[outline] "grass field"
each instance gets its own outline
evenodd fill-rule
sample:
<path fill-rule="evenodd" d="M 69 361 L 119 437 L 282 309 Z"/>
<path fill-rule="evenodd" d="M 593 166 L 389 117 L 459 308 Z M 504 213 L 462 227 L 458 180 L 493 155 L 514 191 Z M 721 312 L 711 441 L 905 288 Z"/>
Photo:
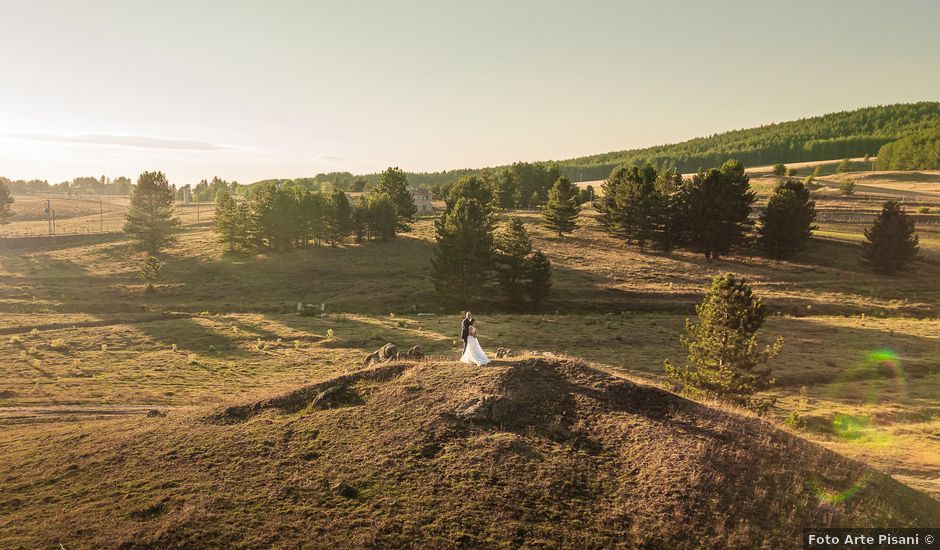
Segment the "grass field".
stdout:
<path fill-rule="evenodd" d="M 148 293 L 136 276 L 143 256 L 119 236 L 55 246 L 43 239 L 28 247 L 0 253 L 0 454 L 16 457 L 47 438 L 79 437 L 90 429 L 122 431 L 128 418 L 141 418 L 150 409 L 187 414 L 195 407 L 218 405 L 340 374 L 387 341 L 405 347 L 417 344 L 440 361 L 457 357 L 458 312 L 438 309 L 428 277 L 434 225 L 427 219 L 393 242 L 318 248 L 282 254 L 229 252 L 216 243 L 203 211 L 198 222 L 189 219 L 177 245 L 165 254 L 164 280 Z M 866 272 L 858 263 L 862 224 L 852 217 L 875 213 L 878 203 L 901 189 L 901 200 L 940 212 L 934 174 L 883 173 L 860 176 L 858 193 L 848 198 L 823 188 L 814 193 L 819 211 L 845 213 L 849 221 L 825 220 L 809 248 L 789 263 L 742 255 L 711 263 L 689 252 L 642 253 L 601 233 L 588 210 L 575 234 L 560 240 L 539 227 L 537 212 L 518 212 L 555 266 L 555 289 L 544 311 L 529 315 L 508 313 L 495 301 L 477 311 L 484 348 L 508 347 L 582 358 L 600 368 L 655 384 L 661 381 L 663 360 L 682 361 L 678 336 L 712 275 L 728 270 L 746 275 L 771 308 L 765 336 L 784 336 L 784 351 L 774 362 L 777 404 L 769 418 L 812 441 L 872 466 L 940 499 L 940 226 L 927 220 L 919 227 L 923 257 L 910 273 L 890 278 Z M 323 317 L 300 317 L 294 311 L 298 302 L 327 304 Z M 764 201 L 774 180 L 758 177 L 753 182 Z M 92 220 L 96 215 L 76 211 L 74 220 Z M 46 222 L 23 220 L 19 227 Z"/>

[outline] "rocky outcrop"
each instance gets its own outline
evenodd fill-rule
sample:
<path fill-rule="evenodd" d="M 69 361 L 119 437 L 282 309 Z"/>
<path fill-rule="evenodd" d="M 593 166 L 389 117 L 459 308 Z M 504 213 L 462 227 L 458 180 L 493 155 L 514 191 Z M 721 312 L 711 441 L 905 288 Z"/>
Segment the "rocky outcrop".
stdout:
<path fill-rule="evenodd" d="M 423 353 L 420 346 L 416 345 L 401 353 L 393 343 L 387 343 L 379 349 L 367 356 L 364 361 L 363 366 L 366 367 L 376 364 L 397 359 L 420 359 L 424 357 Z"/>
<path fill-rule="evenodd" d="M 455 416 L 461 419 L 473 422 L 489 422 L 500 423 L 508 419 L 512 412 L 512 401 L 504 396 L 498 395 L 481 395 L 469 399 L 460 404 L 454 411 Z"/>

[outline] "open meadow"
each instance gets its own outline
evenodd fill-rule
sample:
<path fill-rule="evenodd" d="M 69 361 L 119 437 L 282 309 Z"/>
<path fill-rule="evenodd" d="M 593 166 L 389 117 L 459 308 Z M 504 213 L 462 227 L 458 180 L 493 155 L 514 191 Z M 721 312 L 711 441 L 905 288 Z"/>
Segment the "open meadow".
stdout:
<path fill-rule="evenodd" d="M 387 341 L 404 348 L 419 344 L 432 358 L 457 358 L 459 313 L 437 309 L 428 276 L 433 236 L 433 221 L 423 220 L 396 241 L 261 254 L 225 251 L 206 221 L 188 221 L 177 245 L 164 254 L 163 280 L 149 293 L 136 274 L 143 256 L 117 235 L 57 245 L 40 238 L 28 247 L 0 251 L 0 451 L 5 457 L 29 453 L 40 442 L 115 422 L 146 422 L 149 410 L 172 416 L 343 373 Z M 581 215 L 582 228 L 561 239 L 540 228 L 537 212 L 517 212 L 555 265 L 555 288 L 542 312 L 516 315 L 492 304 L 477 313 L 485 349 L 502 347 L 580 358 L 605 371 L 658 385 L 663 379 L 663 360 L 683 361 L 678 335 L 713 274 L 729 270 L 747 276 L 771 308 L 764 337 L 783 336 L 784 350 L 772 363 L 777 382 L 772 392 L 778 399 L 768 418 L 777 425 L 849 457 L 859 459 L 909 485 L 940 499 L 940 223 L 940 197 L 933 194 L 932 174 L 840 174 L 860 180 L 855 196 L 842 196 L 823 186 L 814 193 L 821 219 L 816 239 L 794 261 L 784 262 L 743 255 L 709 263 L 691 252 L 643 253 L 602 233 L 588 210 Z M 858 265 L 861 220 L 897 190 L 931 212 L 918 217 L 922 256 L 911 272 L 895 277 L 870 274 Z M 10 502 L 31 500 L 33 491 L 27 483 L 7 494 L 4 512 L 13 512 Z M 326 304 L 323 316 L 298 316 L 296 303 Z M 773 182 L 759 177 L 753 183 L 764 199 Z"/>

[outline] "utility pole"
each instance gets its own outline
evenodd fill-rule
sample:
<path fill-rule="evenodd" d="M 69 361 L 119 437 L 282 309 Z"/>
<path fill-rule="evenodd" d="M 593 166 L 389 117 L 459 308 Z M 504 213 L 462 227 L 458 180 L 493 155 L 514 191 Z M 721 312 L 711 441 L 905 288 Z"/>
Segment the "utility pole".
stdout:
<path fill-rule="evenodd" d="M 47 197 L 47 205 L 45 211 L 45 213 L 47 216 L 48 233 L 51 237 L 52 233 L 51 203 L 51 199 Z"/>

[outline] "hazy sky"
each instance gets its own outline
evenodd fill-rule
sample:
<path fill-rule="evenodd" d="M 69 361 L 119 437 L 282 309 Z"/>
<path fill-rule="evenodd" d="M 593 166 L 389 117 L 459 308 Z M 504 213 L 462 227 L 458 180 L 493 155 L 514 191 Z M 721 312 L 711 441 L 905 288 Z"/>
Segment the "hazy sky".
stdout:
<path fill-rule="evenodd" d="M 940 99 L 940 2 L 930 1 L 584 1 L 275 1 L 79 1 L 0 0 L 4 44 L 0 53 L 0 176 L 58 181 L 81 175 L 135 176 L 143 170 L 162 169 L 174 183 L 185 184 L 216 175 L 245 183 L 269 177 L 299 177 L 332 170 L 372 172 L 394 164 L 412 172 L 503 164 L 518 160 L 549 160 L 676 141 L 720 131 L 877 104 Z"/>

